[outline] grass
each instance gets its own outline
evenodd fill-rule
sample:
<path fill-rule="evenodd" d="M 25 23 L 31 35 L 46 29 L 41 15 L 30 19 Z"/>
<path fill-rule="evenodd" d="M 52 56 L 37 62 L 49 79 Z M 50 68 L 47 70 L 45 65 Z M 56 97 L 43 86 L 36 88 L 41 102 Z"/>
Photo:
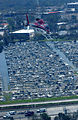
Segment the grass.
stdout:
<path fill-rule="evenodd" d="M 12 104 L 25 103 L 36 102 L 40 102 L 51 101 L 60 100 L 64 100 L 68 99 L 66 100 L 71 99 L 78 99 L 78 96 L 64 96 L 66 97 L 61 97 L 47 98 L 41 98 L 35 99 L 29 100 L 31 99 L 27 100 L 15 100 L 13 101 L 7 100 L 3 102 L 0 102 L 0 105 L 5 104 Z"/>
<path fill-rule="evenodd" d="M 23 40 L 15 39 L 11 42 L 27 42 L 36 41 L 40 42 L 53 41 L 74 41 L 72 40 L 61 39 L 57 38 L 59 39 L 52 39 L 46 40 L 48 39 L 40 40 L 33 40 L 35 39 L 29 40 Z"/>
<path fill-rule="evenodd" d="M 4 97 L 6 101 L 10 101 L 10 99 L 12 95 L 12 93 L 4 93 Z"/>
<path fill-rule="evenodd" d="M 50 40 L 45 39 L 43 40 L 38 40 L 36 41 L 41 42 L 54 41 L 72 41 L 72 40 L 60 39 L 48 39 Z M 36 40 L 27 40 L 27 42 L 34 41 Z"/>

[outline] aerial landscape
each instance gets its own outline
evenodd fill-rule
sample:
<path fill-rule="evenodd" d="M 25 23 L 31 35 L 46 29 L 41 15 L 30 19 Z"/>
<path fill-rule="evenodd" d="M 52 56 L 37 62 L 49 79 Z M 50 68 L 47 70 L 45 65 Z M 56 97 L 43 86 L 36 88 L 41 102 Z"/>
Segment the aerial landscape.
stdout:
<path fill-rule="evenodd" d="M 19 0 L 0 0 L 0 120 L 58 120 L 78 120 L 78 1 L 76 0 Z"/>

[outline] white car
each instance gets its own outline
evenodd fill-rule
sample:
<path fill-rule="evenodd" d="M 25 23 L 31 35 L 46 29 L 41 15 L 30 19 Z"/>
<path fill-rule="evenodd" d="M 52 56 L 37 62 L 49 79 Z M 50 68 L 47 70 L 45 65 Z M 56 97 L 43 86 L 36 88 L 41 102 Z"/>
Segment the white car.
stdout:
<path fill-rule="evenodd" d="M 9 111 L 10 116 L 11 115 L 15 115 L 16 113 L 16 111 Z"/>
<path fill-rule="evenodd" d="M 46 108 L 41 108 L 37 110 L 37 113 L 42 113 L 46 112 Z"/>

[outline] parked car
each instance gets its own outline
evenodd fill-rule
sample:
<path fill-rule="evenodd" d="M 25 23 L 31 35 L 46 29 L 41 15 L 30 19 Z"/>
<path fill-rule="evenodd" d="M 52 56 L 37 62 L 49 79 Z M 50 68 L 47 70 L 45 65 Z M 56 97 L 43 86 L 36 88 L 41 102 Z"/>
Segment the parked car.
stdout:
<path fill-rule="evenodd" d="M 3 119 L 8 119 L 13 120 L 13 117 L 11 116 L 5 116 L 7 115 L 3 116 Z"/>
<path fill-rule="evenodd" d="M 38 109 L 37 112 L 37 113 L 41 113 L 46 112 L 46 108 L 40 108 L 42 109 Z"/>
<path fill-rule="evenodd" d="M 25 114 L 25 116 L 33 116 L 34 115 L 34 111 L 26 111 Z"/>
<path fill-rule="evenodd" d="M 11 115 L 15 115 L 16 113 L 16 111 L 9 111 L 10 116 Z"/>
<path fill-rule="evenodd" d="M 25 111 L 21 111 L 16 114 L 25 114 Z"/>

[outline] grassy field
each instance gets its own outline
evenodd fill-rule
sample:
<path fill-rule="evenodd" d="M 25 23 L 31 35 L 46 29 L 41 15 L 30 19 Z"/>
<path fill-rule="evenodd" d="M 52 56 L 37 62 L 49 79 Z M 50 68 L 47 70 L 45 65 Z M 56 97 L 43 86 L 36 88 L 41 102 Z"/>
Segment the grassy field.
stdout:
<path fill-rule="evenodd" d="M 52 39 L 46 40 L 48 39 L 40 40 L 33 40 L 35 39 L 25 40 L 15 39 L 12 41 L 10 42 L 27 42 L 36 41 L 40 42 L 53 41 L 74 41 L 70 39 L 71 40 L 61 39 L 57 38 L 59 39 Z"/>
<path fill-rule="evenodd" d="M 66 95 L 65 97 L 61 97 L 47 98 L 42 98 L 29 100 L 16 100 L 12 101 L 8 100 L 10 101 L 7 100 L 3 102 L 0 102 L 0 105 L 5 104 L 11 104 L 24 103 L 34 102 L 38 102 L 51 101 L 60 100 L 73 99 L 78 99 L 78 96 L 69 96 L 67 97 Z"/>

